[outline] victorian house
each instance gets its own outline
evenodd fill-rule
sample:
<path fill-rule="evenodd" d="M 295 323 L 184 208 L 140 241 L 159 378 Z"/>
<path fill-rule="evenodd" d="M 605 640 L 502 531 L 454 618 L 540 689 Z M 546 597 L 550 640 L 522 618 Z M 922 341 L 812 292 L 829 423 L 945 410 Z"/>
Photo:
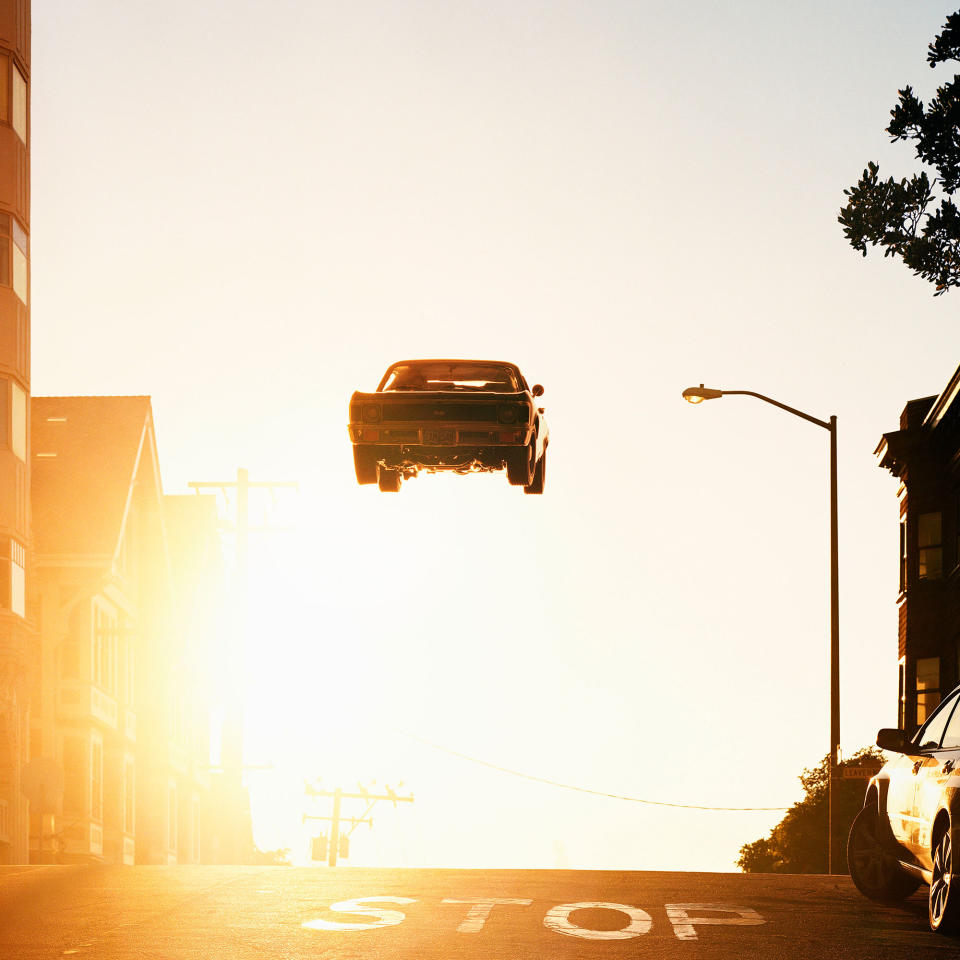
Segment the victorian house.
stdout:
<path fill-rule="evenodd" d="M 33 397 L 32 424 L 35 595 L 39 640 L 34 649 L 31 756 L 63 771 L 62 795 L 49 819 L 38 809 L 31 815 L 31 856 L 37 861 L 137 863 L 197 862 L 209 858 L 209 706 L 206 702 L 211 597 L 218 570 L 219 550 L 213 497 L 164 497 L 149 397 Z"/>

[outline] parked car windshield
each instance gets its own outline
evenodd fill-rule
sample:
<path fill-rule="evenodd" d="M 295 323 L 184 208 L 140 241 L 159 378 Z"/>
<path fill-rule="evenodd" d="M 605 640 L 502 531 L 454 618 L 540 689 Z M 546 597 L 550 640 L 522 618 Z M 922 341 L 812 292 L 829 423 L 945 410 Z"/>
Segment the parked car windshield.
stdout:
<path fill-rule="evenodd" d="M 378 389 L 382 391 L 421 390 L 446 390 L 512 392 L 519 392 L 522 388 L 519 384 L 516 372 L 508 366 L 489 363 L 426 361 L 398 364 L 390 368 Z"/>
<path fill-rule="evenodd" d="M 938 708 L 914 738 L 914 742 L 919 749 L 938 749 L 953 706 L 956 702 L 957 693 L 953 692 Z"/>

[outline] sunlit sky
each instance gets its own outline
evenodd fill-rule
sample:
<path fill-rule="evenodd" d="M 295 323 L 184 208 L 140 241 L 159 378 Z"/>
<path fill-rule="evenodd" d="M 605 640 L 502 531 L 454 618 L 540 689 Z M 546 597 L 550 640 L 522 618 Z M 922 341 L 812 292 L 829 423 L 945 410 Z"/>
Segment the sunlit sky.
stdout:
<path fill-rule="evenodd" d="M 33 393 L 152 395 L 166 492 L 186 492 L 188 480 L 228 479 L 243 465 L 255 479 L 300 480 L 301 494 L 278 510 L 297 531 L 256 539 L 248 655 L 247 762 L 276 768 L 249 774 L 258 844 L 304 851 L 299 784 L 307 773 L 329 786 L 402 782 L 416 803 L 381 810 L 353 836 L 350 864 L 732 870 L 739 846 L 767 832 L 780 814 L 680 811 L 579 794 L 505 775 L 426 747 L 402 731 L 512 769 L 609 793 L 704 806 L 787 806 L 802 795 L 796 775 L 829 750 L 828 433 L 747 397 L 689 407 L 679 394 L 689 384 L 758 391 L 839 423 L 842 745 L 850 753 L 896 722 L 897 485 L 871 454 L 908 399 L 940 392 L 960 360 L 959 293 L 940 298 L 899 264 L 853 253 L 835 220 L 843 193 L 870 158 L 899 176 L 916 168 L 908 149 L 890 146 L 883 131 L 898 88 L 910 82 L 925 97 L 950 73 L 927 68 L 924 51 L 953 6 L 869 0 L 763 3 L 464 0 L 323 1 L 33 2 L 32 193 Z M 422 355 L 510 359 L 543 386 L 552 439 L 546 494 L 527 498 L 503 476 L 420 476 L 393 497 L 355 483 L 346 426 L 349 393 L 374 387 L 390 361 Z"/>

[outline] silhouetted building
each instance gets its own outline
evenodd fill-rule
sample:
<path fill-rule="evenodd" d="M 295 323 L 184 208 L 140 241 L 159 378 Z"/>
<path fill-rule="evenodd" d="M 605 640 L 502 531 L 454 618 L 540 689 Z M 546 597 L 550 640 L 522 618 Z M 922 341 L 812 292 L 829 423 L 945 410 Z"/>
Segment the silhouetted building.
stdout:
<path fill-rule="evenodd" d="M 34 753 L 60 765 L 64 774 L 62 812 L 53 831 L 58 862 L 179 863 L 208 860 L 209 786 L 209 709 L 205 699 L 211 614 L 209 600 L 219 568 L 215 505 L 213 497 L 167 497 L 163 494 L 149 397 L 49 397 L 32 399 L 33 497 L 39 627 L 36 697 L 32 717 Z M 40 818 L 34 814 L 31 844 L 35 860 L 45 859 Z"/>
<path fill-rule="evenodd" d="M 940 395 L 909 401 L 900 416 L 900 430 L 884 434 L 876 450 L 881 465 L 900 480 L 898 495 L 900 504 L 899 613 L 899 691 L 898 720 L 901 727 L 913 732 L 926 718 L 944 695 L 960 681 L 960 398 L 960 368 Z"/>
<path fill-rule="evenodd" d="M 32 644 L 32 552 L 29 492 L 30 482 L 29 413 L 30 379 L 29 244 L 30 217 L 29 105 L 30 97 L 30 0 L 0 0 L 0 864 L 26 862 L 28 851 L 28 805 L 22 791 L 22 771 L 29 758 L 29 655 Z"/>

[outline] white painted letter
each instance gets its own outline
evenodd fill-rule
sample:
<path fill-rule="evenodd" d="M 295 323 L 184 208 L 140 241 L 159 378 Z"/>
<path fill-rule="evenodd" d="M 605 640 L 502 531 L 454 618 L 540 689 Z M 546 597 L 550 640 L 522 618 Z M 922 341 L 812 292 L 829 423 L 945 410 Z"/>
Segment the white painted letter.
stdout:
<path fill-rule="evenodd" d="M 361 923 L 331 921 L 322 919 L 316 919 L 303 922 L 302 926 L 309 929 L 333 931 L 351 931 L 368 930 L 400 924 L 405 918 L 405 914 L 399 911 L 372 909 L 361 905 L 372 903 L 412 904 L 417 900 L 401 897 L 369 897 L 337 902 L 330 906 L 330 911 L 364 916 L 374 918 L 371 922 Z"/>
<path fill-rule="evenodd" d="M 664 905 L 667 915 L 673 925 L 673 929 L 677 938 L 683 940 L 698 940 L 694 925 L 753 925 L 766 923 L 759 913 L 751 908 L 714 903 L 678 903 Z M 691 916 L 691 911 L 695 914 L 706 912 L 723 912 L 737 915 L 732 917 L 713 917 Z"/>
<path fill-rule="evenodd" d="M 564 935 L 594 940 L 606 940 L 627 939 L 639 936 L 648 932 L 653 921 L 645 911 L 632 906 L 614 903 L 598 902 L 582 902 L 557 906 L 548 911 L 544 919 L 544 924 L 547 928 Z M 620 912 L 631 918 L 629 924 L 618 930 L 593 930 L 575 925 L 568 918 L 572 912 L 584 909 L 605 909 Z"/>
<path fill-rule="evenodd" d="M 464 900 L 454 899 L 443 899 L 442 904 L 468 904 L 472 905 L 465 919 L 457 928 L 457 932 L 464 933 L 476 933 L 481 931 L 492 910 L 495 905 L 530 905 L 533 901 L 528 899 L 494 898 L 472 898 Z"/>

